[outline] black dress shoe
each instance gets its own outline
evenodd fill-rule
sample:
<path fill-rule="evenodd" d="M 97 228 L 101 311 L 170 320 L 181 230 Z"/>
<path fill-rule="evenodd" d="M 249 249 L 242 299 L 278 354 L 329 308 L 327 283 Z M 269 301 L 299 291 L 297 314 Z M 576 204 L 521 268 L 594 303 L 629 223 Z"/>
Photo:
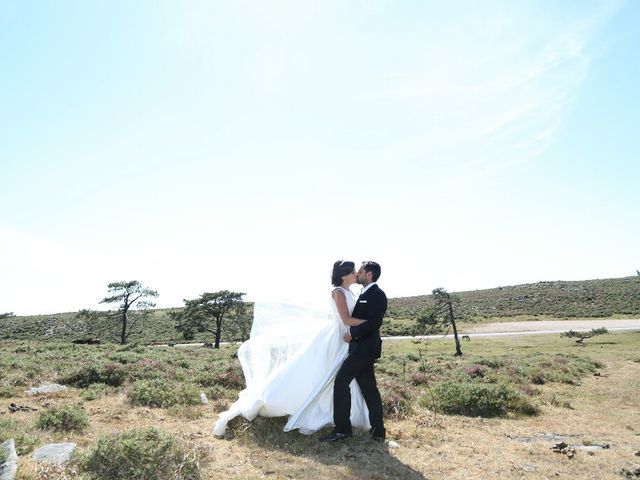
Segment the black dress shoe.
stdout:
<path fill-rule="evenodd" d="M 351 437 L 352 437 L 352 433 L 347 433 L 333 432 L 331 433 L 320 437 L 319 441 L 322 442 L 333 442 L 345 439 Z"/>

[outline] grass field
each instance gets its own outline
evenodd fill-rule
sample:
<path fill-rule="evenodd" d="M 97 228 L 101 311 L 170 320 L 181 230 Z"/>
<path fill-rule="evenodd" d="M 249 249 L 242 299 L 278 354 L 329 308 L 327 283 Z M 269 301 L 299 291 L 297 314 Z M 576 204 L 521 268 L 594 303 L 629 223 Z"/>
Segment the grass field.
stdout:
<path fill-rule="evenodd" d="M 15 437 L 20 456 L 19 479 L 89 478 L 85 460 L 101 439 L 110 439 L 116 433 L 154 427 L 171 435 L 180 445 L 185 458 L 197 462 L 197 476 L 175 478 L 299 479 L 474 478 L 521 478 L 618 479 L 640 467 L 640 402 L 640 331 L 596 336 L 580 348 L 572 340 L 553 335 L 473 340 L 463 344 L 464 358 L 454 358 L 452 343 L 442 340 L 429 342 L 387 341 L 377 370 L 385 405 L 388 437 L 399 445 L 372 443 L 364 432 L 338 445 L 319 444 L 316 437 L 282 432 L 283 418 L 236 419 L 230 424 L 228 439 L 214 439 L 210 433 L 217 415 L 235 399 L 243 384 L 233 345 L 221 349 L 93 346 L 31 342 L 0 342 L 0 441 Z M 46 442 L 72 441 L 78 444 L 78 456 L 63 470 L 39 467 L 28 457 L 31 451 Z M 54 396 L 30 397 L 23 391 L 47 381 L 65 382 L 70 390 Z M 575 456 L 552 452 L 554 441 L 550 433 L 577 447 Z M 71 412 L 62 427 L 54 428 L 56 415 Z M 39 409 L 9 413 L 10 403 Z M 207 393 L 211 404 L 202 406 L 197 400 L 200 390 Z M 607 444 L 609 448 L 590 452 L 581 448 Z M 464 395 L 467 387 L 474 388 L 472 397 Z M 462 411 L 460 415 L 443 413 L 447 411 Z M 88 426 L 80 421 L 86 413 Z M 135 460 L 144 464 L 144 456 Z"/>

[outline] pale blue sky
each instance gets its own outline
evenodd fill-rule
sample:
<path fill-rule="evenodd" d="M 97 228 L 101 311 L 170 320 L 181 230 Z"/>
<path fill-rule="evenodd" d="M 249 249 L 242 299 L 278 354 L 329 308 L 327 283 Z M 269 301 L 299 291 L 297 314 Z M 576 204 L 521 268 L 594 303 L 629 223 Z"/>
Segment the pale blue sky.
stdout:
<path fill-rule="evenodd" d="M 159 306 L 175 306 L 206 291 L 229 289 L 247 292 L 248 298 L 322 303 L 328 298 L 330 266 L 335 259 L 378 260 L 384 268 L 380 283 L 391 297 L 424 294 L 439 286 L 454 291 L 550 280 L 573 280 L 634 275 L 640 264 L 639 182 L 640 174 L 640 1 L 537 2 L 245 1 L 228 2 L 4 1 L 0 5 L 0 312 L 48 313 L 96 306 L 111 281 L 137 279 L 160 292 Z"/>

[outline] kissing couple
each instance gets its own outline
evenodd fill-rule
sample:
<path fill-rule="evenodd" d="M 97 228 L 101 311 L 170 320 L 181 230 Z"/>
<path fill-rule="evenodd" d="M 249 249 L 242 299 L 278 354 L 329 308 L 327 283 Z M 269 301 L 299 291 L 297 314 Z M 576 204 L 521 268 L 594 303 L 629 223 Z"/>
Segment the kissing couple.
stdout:
<path fill-rule="evenodd" d="M 245 378 L 246 387 L 227 411 L 221 412 L 212 432 L 219 437 L 224 436 L 228 422 L 240 414 L 250 421 L 258 415 L 269 417 L 289 416 L 283 431 L 298 430 L 306 436 L 330 425 L 334 425 L 331 433 L 320 437 L 320 441 L 338 441 L 352 436 L 354 428 L 369 429 L 372 439 L 384 441 L 386 434 L 383 421 L 383 409 L 374 371 L 374 363 L 381 355 L 380 327 L 387 308 L 387 297 L 377 284 L 382 269 L 378 263 L 370 261 L 363 262 L 357 272 L 353 261 L 338 261 L 333 264 L 330 312 L 285 304 L 256 303 L 250 338 L 239 347 L 238 354 Z M 363 286 L 360 296 L 356 298 L 350 288 L 355 282 Z"/>

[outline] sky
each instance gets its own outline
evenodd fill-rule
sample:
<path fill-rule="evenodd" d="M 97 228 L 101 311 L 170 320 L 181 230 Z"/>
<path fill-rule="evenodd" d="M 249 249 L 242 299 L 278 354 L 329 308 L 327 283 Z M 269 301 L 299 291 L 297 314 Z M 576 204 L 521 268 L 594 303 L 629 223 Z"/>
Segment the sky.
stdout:
<path fill-rule="evenodd" d="M 0 4 L 0 313 L 43 314 L 101 307 L 110 282 L 136 280 L 159 292 L 158 307 L 174 307 L 203 293 L 226 289 L 246 293 L 246 299 L 321 304 L 329 300 L 331 266 L 335 260 L 377 260 L 383 268 L 379 283 L 389 297 L 420 295 L 441 287 L 453 292 L 537 282 L 633 276 L 640 267 L 640 1 L 365 1 L 241 0 L 228 2 L 3 0 Z"/>

